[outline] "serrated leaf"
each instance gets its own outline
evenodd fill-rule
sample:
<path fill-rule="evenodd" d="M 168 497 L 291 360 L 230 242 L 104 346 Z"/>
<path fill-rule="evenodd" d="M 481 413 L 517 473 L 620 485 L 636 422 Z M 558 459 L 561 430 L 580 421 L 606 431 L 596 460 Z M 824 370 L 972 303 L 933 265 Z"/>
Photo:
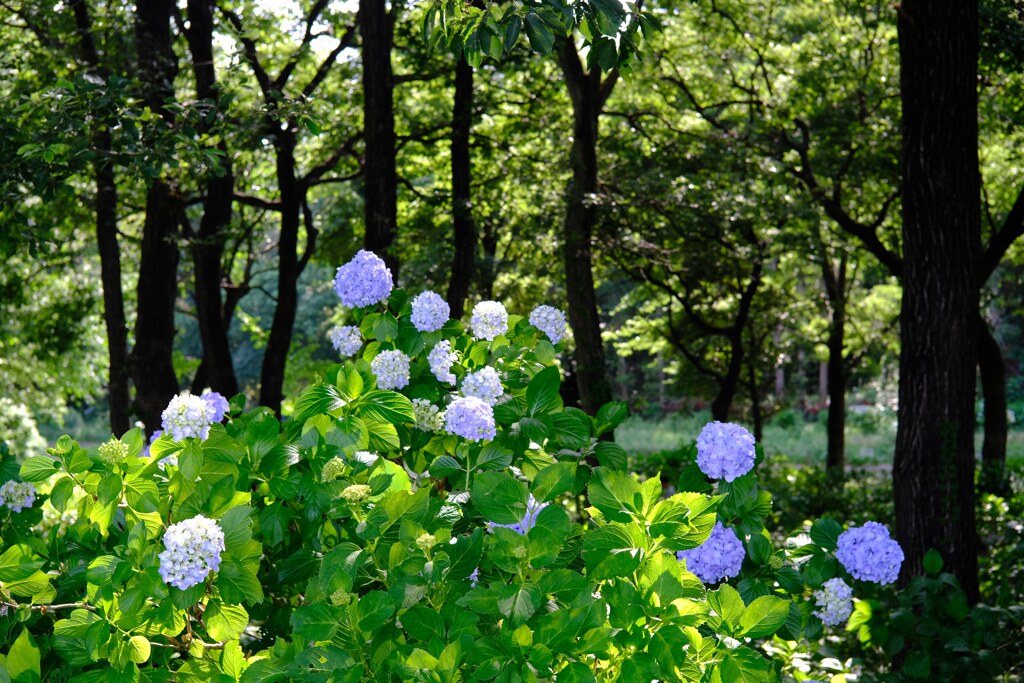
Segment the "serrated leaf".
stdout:
<path fill-rule="evenodd" d="M 788 619 L 790 601 L 774 596 L 764 596 L 756 599 L 746 607 L 740 620 L 741 635 L 752 638 L 759 638 L 774 634 Z"/>

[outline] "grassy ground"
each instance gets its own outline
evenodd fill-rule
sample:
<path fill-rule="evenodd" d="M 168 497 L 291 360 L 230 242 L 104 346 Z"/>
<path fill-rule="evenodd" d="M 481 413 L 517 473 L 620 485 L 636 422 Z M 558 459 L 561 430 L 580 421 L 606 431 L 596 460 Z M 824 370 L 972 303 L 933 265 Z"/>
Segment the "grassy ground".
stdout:
<path fill-rule="evenodd" d="M 676 449 L 695 440 L 701 429 L 711 418 L 706 412 L 691 415 L 675 414 L 659 420 L 631 418 L 616 430 L 616 439 L 629 453 L 649 453 Z M 824 418 L 814 421 L 806 421 L 789 413 L 765 426 L 763 443 L 767 455 L 783 455 L 795 463 L 815 464 L 824 463 L 827 441 L 826 428 Z M 846 438 L 846 455 L 849 465 L 891 463 L 897 425 L 894 418 L 851 415 L 847 425 Z M 1024 429 L 1011 429 L 1008 438 L 1008 458 L 1024 458 Z M 976 447 L 980 453 L 982 437 L 980 429 L 976 437 Z"/>

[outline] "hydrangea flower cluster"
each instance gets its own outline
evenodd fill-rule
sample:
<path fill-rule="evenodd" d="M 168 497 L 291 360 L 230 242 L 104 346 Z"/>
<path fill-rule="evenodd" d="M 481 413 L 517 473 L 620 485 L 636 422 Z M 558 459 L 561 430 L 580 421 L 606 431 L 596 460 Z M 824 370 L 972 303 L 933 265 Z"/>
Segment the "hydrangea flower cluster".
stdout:
<path fill-rule="evenodd" d="M 97 447 L 97 455 L 100 460 L 110 465 L 115 465 L 125 460 L 129 453 L 129 445 L 114 437 Z"/>
<path fill-rule="evenodd" d="M 165 550 L 159 554 L 160 563 L 159 572 L 165 583 L 183 590 L 203 582 L 210 573 L 218 570 L 225 543 L 223 531 L 215 521 L 200 515 L 170 526 L 165 533 L 163 539 Z"/>
<path fill-rule="evenodd" d="M 384 301 L 390 296 L 393 286 L 392 272 L 379 257 L 373 253 L 365 250 L 360 250 L 352 260 L 337 269 L 334 285 L 335 290 L 343 305 L 350 308 L 370 306 Z"/>
<path fill-rule="evenodd" d="M 850 575 L 857 579 L 885 585 L 896 581 L 904 558 L 904 554 L 898 542 L 892 539 L 887 528 L 879 523 L 870 521 L 859 527 L 852 527 L 843 532 L 838 538 L 836 557 Z"/>
<path fill-rule="evenodd" d="M 429 290 L 423 292 L 411 301 L 412 312 L 410 320 L 416 329 L 421 332 L 431 332 L 441 329 L 449 319 L 450 313 L 450 308 L 448 304 L 439 294 Z"/>
<path fill-rule="evenodd" d="M 351 504 L 357 504 L 366 500 L 370 497 L 372 490 L 370 486 L 363 484 L 353 484 L 345 488 L 341 493 L 341 497 Z"/>
<path fill-rule="evenodd" d="M 840 625 L 846 622 L 853 612 L 853 589 L 845 583 L 842 578 L 836 577 L 825 582 L 822 589 L 814 592 L 814 596 L 818 609 L 812 613 L 819 617 L 825 625 L 834 626 Z"/>
<path fill-rule="evenodd" d="M 500 377 L 495 369 L 488 366 L 476 372 L 468 373 L 463 380 L 462 387 L 462 394 L 467 397 L 472 396 L 482 400 L 491 406 L 495 405 L 504 392 Z"/>
<path fill-rule="evenodd" d="M 370 363 L 371 368 L 376 377 L 376 385 L 378 389 L 387 390 L 401 389 L 409 383 L 410 375 L 410 360 L 408 356 L 399 350 L 386 350 L 380 352 Z"/>
<path fill-rule="evenodd" d="M 450 405 L 445 414 L 445 428 L 448 433 L 458 435 L 472 441 L 486 440 L 494 439 L 496 435 L 496 426 L 493 411 L 490 405 L 478 398 L 470 396 L 456 398 Z"/>
<path fill-rule="evenodd" d="M 527 510 L 523 518 L 519 523 L 511 524 L 491 524 L 492 527 L 503 527 L 508 528 L 521 535 L 526 535 L 536 524 L 537 517 L 542 509 L 548 506 L 550 503 L 539 503 L 531 493 L 527 502 Z"/>
<path fill-rule="evenodd" d="M 321 472 L 321 477 L 323 481 L 330 481 L 339 477 L 345 469 L 345 462 L 342 458 L 335 456 L 329 460 L 324 465 Z"/>
<path fill-rule="evenodd" d="M 535 327 L 546 334 L 552 343 L 556 344 L 564 338 L 567 325 L 566 319 L 564 313 L 560 310 L 554 307 L 547 305 L 541 305 L 533 310 L 529 317 L 529 322 Z"/>
<path fill-rule="evenodd" d="M 433 349 L 429 352 L 427 359 L 432 372 L 438 381 L 454 385 L 456 381 L 456 377 L 451 371 L 451 367 L 457 358 L 457 354 L 452 351 L 451 342 L 448 340 L 442 340 L 435 345 Z"/>
<path fill-rule="evenodd" d="M 163 431 L 171 433 L 174 441 L 178 442 L 188 437 L 194 437 L 202 440 L 208 437 L 210 426 L 216 415 L 216 408 L 200 397 L 185 392 L 172 398 L 167 407 L 161 415 Z"/>
<path fill-rule="evenodd" d="M 211 421 L 217 423 L 221 422 L 230 409 L 228 400 L 221 394 L 207 389 L 202 394 L 200 398 L 206 402 L 213 410 Z"/>
<path fill-rule="evenodd" d="M 701 545 L 695 548 L 677 552 L 677 559 L 686 560 L 688 570 L 694 574 L 705 584 L 717 582 L 727 578 L 732 578 L 739 574 L 745 555 L 744 547 L 733 529 L 725 527 L 719 520 L 715 525 L 708 539 Z"/>
<path fill-rule="evenodd" d="M 414 415 L 414 420 L 416 428 L 426 432 L 436 432 L 442 429 L 444 422 L 444 415 L 436 405 L 432 404 L 429 400 L 417 398 L 412 400 Z"/>
<path fill-rule="evenodd" d="M 715 421 L 705 425 L 697 439 L 697 463 L 700 470 L 713 479 L 724 479 L 729 483 L 753 469 L 755 458 L 755 439 L 743 426 Z"/>
<path fill-rule="evenodd" d="M 508 330 L 508 315 L 506 309 L 501 303 L 494 301 L 481 301 L 473 308 L 470 324 L 473 336 L 479 339 L 490 341 Z"/>
<path fill-rule="evenodd" d="M 36 496 L 36 490 L 32 483 L 26 482 L 9 481 L 0 486 L 0 506 L 7 506 L 12 512 L 19 513 L 26 508 L 31 508 L 34 503 Z"/>
<path fill-rule="evenodd" d="M 337 351 L 341 357 L 346 358 L 350 357 L 357 353 L 362 345 L 362 338 L 359 328 L 352 326 L 335 326 L 329 332 L 329 337 L 333 347 Z"/>

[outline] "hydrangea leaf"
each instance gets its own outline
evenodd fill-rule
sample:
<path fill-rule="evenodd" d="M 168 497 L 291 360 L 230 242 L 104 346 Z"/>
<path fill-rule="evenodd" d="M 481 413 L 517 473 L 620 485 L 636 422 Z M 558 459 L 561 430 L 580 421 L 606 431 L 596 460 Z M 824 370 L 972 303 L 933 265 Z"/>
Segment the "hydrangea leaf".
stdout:
<path fill-rule="evenodd" d="M 481 514 L 489 521 L 500 524 L 514 524 L 520 522 L 527 510 L 527 490 L 526 485 L 518 481 L 506 472 L 484 472 L 474 477 L 471 486 L 472 501 Z"/>
<path fill-rule="evenodd" d="M 594 470 L 588 489 L 590 503 L 612 521 L 627 522 L 632 519 L 632 514 L 639 514 L 643 508 L 643 498 L 640 491 L 640 485 L 628 474 L 603 467 L 599 467 Z"/>
<path fill-rule="evenodd" d="M 768 636 L 774 633 L 784 624 L 788 617 L 790 601 L 771 595 L 757 598 L 746 608 L 740 620 L 741 635 L 752 638 L 760 638 Z"/>
<path fill-rule="evenodd" d="M 587 570 L 587 574 L 591 581 L 597 581 L 631 575 L 639 566 L 644 556 L 647 546 L 646 536 L 634 525 L 612 524 L 592 530 L 584 538 L 582 552 Z"/>
<path fill-rule="evenodd" d="M 745 606 L 741 597 L 737 590 L 730 585 L 724 583 L 720 588 L 714 591 L 709 591 L 707 595 L 708 603 L 713 611 L 710 620 L 711 625 L 716 631 L 723 625 L 728 633 L 733 633 L 739 629 L 741 619 L 744 613 Z"/>
<path fill-rule="evenodd" d="M 534 478 L 531 487 L 535 499 L 542 503 L 550 501 L 567 492 L 571 489 L 576 477 L 577 464 L 573 462 L 558 462 L 541 469 Z"/>

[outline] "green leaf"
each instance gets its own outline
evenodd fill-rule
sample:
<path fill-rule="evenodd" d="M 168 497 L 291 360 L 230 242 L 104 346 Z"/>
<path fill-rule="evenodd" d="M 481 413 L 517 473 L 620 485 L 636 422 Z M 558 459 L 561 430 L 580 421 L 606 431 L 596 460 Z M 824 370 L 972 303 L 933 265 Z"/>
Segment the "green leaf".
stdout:
<path fill-rule="evenodd" d="M 296 403 L 294 419 L 300 423 L 312 416 L 331 412 L 345 405 L 346 401 L 338 388 L 331 384 L 319 383 L 311 386 L 303 392 Z"/>
<path fill-rule="evenodd" d="M 532 492 L 537 502 L 548 502 L 571 490 L 576 474 L 577 464 L 572 462 L 560 462 L 547 466 L 539 471 L 532 482 Z"/>
<path fill-rule="evenodd" d="M 62 477 L 52 488 L 49 500 L 52 506 L 59 512 L 64 512 L 68 503 L 73 495 L 75 485 L 73 481 L 70 477 Z"/>
<path fill-rule="evenodd" d="M 14 683 L 38 683 L 41 678 L 41 660 L 40 651 L 29 633 L 27 628 L 23 628 L 20 634 L 11 647 L 7 654 L 7 671 Z"/>
<path fill-rule="evenodd" d="M 908 654 L 901 670 L 906 677 L 912 680 L 928 680 L 931 674 L 931 659 L 929 654 L 920 650 L 915 649 Z"/>
<path fill-rule="evenodd" d="M 432 477 L 441 478 L 447 477 L 456 473 L 460 473 L 465 471 L 462 465 L 454 458 L 448 455 L 442 455 L 434 460 L 429 466 L 429 470 Z"/>
<path fill-rule="evenodd" d="M 770 541 L 760 534 L 753 534 L 747 544 L 747 555 L 754 563 L 765 566 L 772 554 L 773 549 Z"/>
<path fill-rule="evenodd" d="M 229 641 L 236 640 L 248 625 L 249 619 L 247 611 L 240 605 L 225 605 L 220 599 L 211 599 L 208 604 L 203 614 L 203 621 L 211 637 L 217 641 Z"/>
<path fill-rule="evenodd" d="M 505 472 L 485 472 L 474 476 L 471 486 L 471 501 L 487 520 L 501 524 L 514 524 L 521 521 L 527 510 L 526 506 L 528 495 L 526 485 Z"/>
<path fill-rule="evenodd" d="M 629 576 L 638 568 L 644 556 L 647 545 L 646 536 L 634 525 L 611 524 L 586 533 L 582 547 L 582 554 L 586 565 L 588 578 L 593 582 L 612 578 Z"/>
<path fill-rule="evenodd" d="M 620 445 L 613 442 L 601 441 L 595 445 L 595 456 L 601 466 L 611 469 L 625 472 L 628 468 L 628 454 Z"/>
<path fill-rule="evenodd" d="M 367 420 L 365 422 L 368 432 L 370 450 L 380 453 L 389 453 L 401 450 L 401 443 L 395 426 L 392 423 Z"/>
<path fill-rule="evenodd" d="M 43 566 L 44 562 L 35 555 L 29 545 L 19 544 L 9 547 L 0 557 L 0 581 L 9 582 L 24 579 L 32 575 Z"/>
<path fill-rule="evenodd" d="M 834 551 L 837 547 L 837 541 L 839 536 L 843 531 L 842 526 L 834 520 L 829 518 L 822 518 L 815 521 L 811 527 L 810 534 L 812 541 L 826 551 Z"/>
<path fill-rule="evenodd" d="M 536 14 L 532 13 L 528 13 L 526 17 L 526 23 L 525 27 L 528 39 L 533 50 L 543 55 L 549 54 L 553 48 L 554 42 L 554 36 L 550 30 Z"/>
<path fill-rule="evenodd" d="M 741 597 L 737 590 L 730 585 L 724 583 L 720 588 L 714 591 L 709 591 L 707 595 L 708 603 L 714 613 L 711 618 L 712 626 L 717 629 L 719 624 L 724 624 L 729 632 L 735 632 L 740 626 L 740 622 L 744 614 L 745 606 Z"/>
<path fill-rule="evenodd" d="M 557 366 L 549 366 L 536 374 L 527 386 L 526 397 L 528 413 L 531 417 L 540 414 L 552 413 L 560 411 L 563 405 L 559 392 L 561 380 Z"/>
<path fill-rule="evenodd" d="M 770 663 L 763 657 L 749 647 L 741 646 L 735 649 L 725 652 L 720 666 L 721 678 L 722 682 L 737 683 L 767 683 L 772 680 Z"/>
<path fill-rule="evenodd" d="M 628 415 L 628 407 L 626 403 L 622 402 L 611 402 L 603 405 L 598 411 L 594 419 L 596 436 L 599 436 L 618 427 L 625 419 Z"/>
<path fill-rule="evenodd" d="M 774 596 L 763 596 L 754 600 L 744 611 L 740 621 L 741 635 L 752 638 L 759 638 L 768 636 L 776 632 L 785 622 L 788 617 L 790 601 Z"/>
<path fill-rule="evenodd" d="M 25 460 L 20 469 L 20 475 L 23 480 L 27 482 L 40 482 L 47 479 L 59 470 L 61 462 L 48 456 L 32 456 Z"/>
<path fill-rule="evenodd" d="M 381 591 L 372 591 L 360 597 L 357 604 L 357 624 L 360 631 L 365 634 L 369 635 L 377 628 L 384 624 L 395 611 L 395 602 L 389 594 Z"/>
<path fill-rule="evenodd" d="M 589 447 L 591 443 L 591 432 L 592 422 L 590 417 L 579 408 L 566 408 L 560 413 L 554 414 L 552 420 L 555 431 L 554 436 L 560 444 L 570 449 L 581 450 Z"/>
<path fill-rule="evenodd" d="M 519 586 L 513 585 L 501 587 L 498 596 L 498 611 L 509 620 L 512 627 L 517 627 L 529 620 L 540 606 L 541 596 L 539 588 L 533 584 L 526 584 Z"/>
<path fill-rule="evenodd" d="M 332 639 L 337 631 L 341 620 L 342 608 L 320 603 L 301 606 L 292 612 L 290 622 L 296 634 L 310 641 L 323 641 Z"/>
<path fill-rule="evenodd" d="M 599 467 L 594 470 L 588 487 L 589 499 L 592 505 L 602 512 L 608 520 L 623 522 L 631 521 L 633 513 L 638 514 L 643 510 L 643 498 L 640 491 L 640 486 L 629 474 L 604 467 Z"/>
<path fill-rule="evenodd" d="M 415 418 L 411 401 L 403 395 L 394 391 L 374 390 L 363 395 L 359 402 L 359 410 L 362 417 L 381 422 L 390 423 L 394 425 L 414 422 Z"/>
<path fill-rule="evenodd" d="M 151 647 L 150 642 L 146 637 L 139 635 L 131 637 L 125 645 L 128 658 L 133 662 L 137 664 L 145 663 L 149 659 L 151 652 Z"/>
<path fill-rule="evenodd" d="M 923 566 L 925 570 L 929 575 L 936 576 L 942 571 L 943 565 L 943 560 L 940 553 L 932 547 L 925 554 L 923 560 Z"/>
<path fill-rule="evenodd" d="M 596 679 L 590 668 L 579 662 L 573 662 L 557 672 L 556 679 L 559 683 L 596 683 Z"/>

